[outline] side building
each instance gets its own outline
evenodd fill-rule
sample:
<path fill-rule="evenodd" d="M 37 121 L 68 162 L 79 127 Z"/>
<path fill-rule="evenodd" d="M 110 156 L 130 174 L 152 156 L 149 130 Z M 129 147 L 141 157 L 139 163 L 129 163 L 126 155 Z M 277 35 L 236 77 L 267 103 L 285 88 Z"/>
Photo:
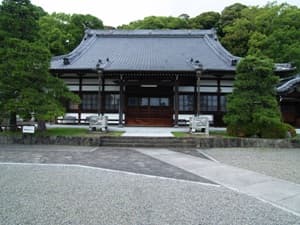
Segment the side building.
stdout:
<path fill-rule="evenodd" d="M 222 46 L 218 40 L 215 30 L 134 30 L 130 31 L 122 30 L 86 30 L 85 35 L 81 43 L 70 54 L 54 57 L 51 62 L 50 73 L 63 79 L 71 90 L 79 95 L 82 101 L 78 106 L 71 103 L 67 105 L 67 116 L 77 123 L 85 122 L 89 116 L 100 114 L 108 115 L 110 122 L 114 122 L 120 125 L 147 126 L 174 126 L 185 124 L 192 115 L 204 114 L 212 116 L 212 126 L 224 126 L 222 118 L 226 109 L 226 95 L 232 91 L 236 68 L 240 58 L 232 55 Z M 288 64 L 277 64 L 275 72 L 282 77 L 288 76 L 294 69 Z"/>

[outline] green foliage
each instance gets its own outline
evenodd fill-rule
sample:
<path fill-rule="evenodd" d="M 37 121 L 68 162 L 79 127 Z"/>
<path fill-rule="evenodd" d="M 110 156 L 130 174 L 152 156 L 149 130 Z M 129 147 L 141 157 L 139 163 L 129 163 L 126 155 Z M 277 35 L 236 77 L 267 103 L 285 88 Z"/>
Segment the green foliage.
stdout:
<path fill-rule="evenodd" d="M 284 124 L 286 131 L 288 131 L 291 136 L 292 137 L 296 137 L 297 135 L 296 130 L 292 125 L 285 123 Z"/>
<path fill-rule="evenodd" d="M 220 26 L 219 33 L 221 36 L 221 42 L 229 51 L 235 55 L 243 56 L 257 54 L 269 57 L 275 62 L 293 62 L 300 72 L 300 9 L 296 7 L 285 4 L 278 5 L 274 2 L 263 7 L 242 7 L 237 10 L 237 12 L 232 14 L 232 16 L 222 13 L 220 21 Z"/>
<path fill-rule="evenodd" d="M 3 0 L 0 6 L 0 29 L 3 36 L 8 37 L 18 38 L 20 39 L 32 41 L 36 39 L 38 30 L 38 25 L 37 21 L 39 17 L 43 15 L 43 10 L 40 8 L 32 5 L 29 0 Z"/>
<path fill-rule="evenodd" d="M 31 116 L 30 113 L 34 112 L 36 120 L 47 120 L 52 119 L 64 113 L 64 109 L 61 103 L 61 99 L 70 99 L 74 101 L 78 101 L 77 97 L 69 92 L 62 80 L 54 77 L 48 73 L 50 58 L 50 53 L 44 46 L 38 43 L 30 43 L 27 41 L 9 38 L 4 41 L 4 48 L 1 48 L 0 53 L 1 62 L 0 65 L 0 110 L 8 114 L 15 113 L 28 120 Z"/>
<path fill-rule="evenodd" d="M 78 45 L 82 39 L 85 29 L 103 29 L 104 27 L 102 21 L 95 17 L 90 15 L 86 15 L 76 14 L 71 15 L 62 13 L 54 13 L 40 18 L 39 23 L 40 29 L 39 33 L 40 39 L 49 49 L 52 55 L 60 55 L 68 53 L 74 49 Z"/>
<path fill-rule="evenodd" d="M 246 56 L 239 64 L 237 68 L 237 72 L 233 93 L 229 96 L 227 104 L 227 113 L 224 118 L 224 120 L 228 126 L 228 134 L 236 136 L 255 136 L 272 138 L 275 137 L 285 137 L 286 129 L 281 121 L 281 117 L 277 101 L 275 95 L 275 86 L 278 82 L 278 77 L 273 74 L 273 62 L 269 59 L 264 57 Z"/>
<path fill-rule="evenodd" d="M 88 132 L 89 131 L 85 128 L 50 128 L 43 132 L 38 133 L 38 135 L 45 136 L 83 136 L 87 134 Z"/>
<path fill-rule="evenodd" d="M 220 14 L 216 12 L 210 11 L 211 12 L 206 12 L 202 13 L 199 15 L 195 17 L 190 19 L 191 28 L 200 29 L 207 29 L 216 28 L 218 25 L 220 18 Z"/>
<path fill-rule="evenodd" d="M 222 44 L 234 54 L 240 56 L 246 56 L 248 51 L 248 44 L 251 33 L 253 29 L 253 25 L 249 20 L 242 18 L 244 19 L 239 19 L 237 20 L 231 25 L 224 27 L 223 31 L 225 35 L 222 39 Z"/>
<path fill-rule="evenodd" d="M 153 16 L 149 16 L 151 17 L 146 17 L 142 20 L 135 21 L 130 23 L 127 25 L 123 25 L 117 28 L 122 29 L 171 29 L 180 29 L 189 28 L 190 26 L 188 22 L 188 19 L 185 18 L 173 17 Z"/>
<path fill-rule="evenodd" d="M 228 25 L 233 24 L 233 23 L 236 19 L 241 18 L 242 11 L 248 7 L 244 5 L 239 3 L 235 3 L 235 4 L 229 6 L 224 8 L 224 9 L 221 14 L 220 20 L 220 24 L 224 27 Z"/>

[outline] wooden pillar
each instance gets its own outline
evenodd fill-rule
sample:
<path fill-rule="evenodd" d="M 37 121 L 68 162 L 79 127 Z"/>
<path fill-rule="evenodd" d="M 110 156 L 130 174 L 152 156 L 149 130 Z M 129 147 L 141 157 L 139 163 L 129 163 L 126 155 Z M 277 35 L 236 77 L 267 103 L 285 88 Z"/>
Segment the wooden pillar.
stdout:
<path fill-rule="evenodd" d="M 81 100 L 82 98 L 82 82 L 83 76 L 82 74 L 78 74 L 79 85 L 78 94 L 80 98 Z M 78 124 L 80 124 L 81 120 L 82 107 L 82 103 L 80 103 L 78 107 Z"/>
<path fill-rule="evenodd" d="M 120 81 L 119 79 L 120 87 L 120 94 L 119 109 L 119 126 L 122 127 L 123 125 L 123 116 L 124 100 L 124 86 L 123 75 L 120 75 Z"/>
<path fill-rule="evenodd" d="M 223 121 L 222 117 L 223 117 L 222 113 L 221 102 L 221 78 L 219 75 L 217 78 L 217 111 L 214 116 L 214 126 L 224 126 Z"/>
<path fill-rule="evenodd" d="M 218 77 L 217 80 L 217 112 L 220 113 L 221 111 L 221 84 L 220 77 Z"/>
<path fill-rule="evenodd" d="M 179 106 L 179 86 L 178 88 L 179 84 L 179 77 L 180 76 L 176 75 L 174 85 L 174 126 L 177 127 L 178 127 L 178 122 Z"/>
<path fill-rule="evenodd" d="M 197 82 L 196 81 L 197 85 L 197 89 L 196 87 L 197 91 L 196 89 L 197 93 L 197 107 L 196 114 L 199 115 L 200 115 L 200 80 L 202 72 L 201 70 L 197 70 L 196 72 Z"/>
<path fill-rule="evenodd" d="M 105 108 L 103 107 L 105 107 L 104 103 L 105 99 L 104 100 L 105 96 L 105 79 L 103 75 L 102 78 L 102 83 L 101 98 L 101 114 L 103 115 L 105 111 Z"/>
<path fill-rule="evenodd" d="M 98 89 L 97 108 L 98 108 L 97 110 L 98 116 L 100 116 L 102 111 L 102 81 L 103 71 L 101 70 L 97 70 L 98 78 Z"/>
<path fill-rule="evenodd" d="M 194 102 L 193 100 L 194 104 L 193 111 L 195 117 L 197 114 L 197 79 L 195 79 L 194 86 L 194 91 L 193 95 L 194 97 Z"/>

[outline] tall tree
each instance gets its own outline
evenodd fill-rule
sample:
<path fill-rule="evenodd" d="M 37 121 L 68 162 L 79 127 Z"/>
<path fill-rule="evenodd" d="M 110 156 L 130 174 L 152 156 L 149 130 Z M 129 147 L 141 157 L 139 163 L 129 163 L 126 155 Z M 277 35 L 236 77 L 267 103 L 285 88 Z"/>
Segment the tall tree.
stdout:
<path fill-rule="evenodd" d="M 78 99 L 70 92 L 62 81 L 50 75 L 48 71 L 49 70 L 50 54 L 47 48 L 38 41 L 38 18 L 44 14 L 42 9 L 32 5 L 29 0 L 4 0 L 0 6 L 0 41 L 0 111 L 3 112 L 0 117 L 10 116 L 10 125 L 16 130 L 16 115 L 20 115 L 24 119 L 30 118 L 30 114 L 34 113 L 39 122 L 52 118 L 63 113 L 63 108 L 60 102 L 63 98 L 70 99 L 77 101 Z"/>
<path fill-rule="evenodd" d="M 225 48 L 229 50 L 232 54 L 242 57 L 246 56 L 248 51 L 248 43 L 251 35 L 253 31 L 253 25 L 249 19 L 245 18 L 240 18 L 242 19 L 237 19 L 232 25 L 228 25 L 223 28 L 224 36 L 224 37 L 220 39 Z"/>
<path fill-rule="evenodd" d="M 60 55 L 65 54 L 73 50 L 80 42 L 84 34 L 84 30 L 88 28 L 93 29 L 102 29 L 104 28 L 103 24 L 101 20 L 93 16 L 89 15 L 73 14 L 73 15 L 62 13 L 54 13 L 40 18 L 39 23 L 40 29 L 39 34 L 40 38 L 43 42 L 50 50 L 52 55 Z"/>
<path fill-rule="evenodd" d="M 271 4 L 261 9 L 257 15 L 253 24 L 256 28 L 255 32 L 251 34 L 248 44 L 249 49 L 248 52 L 250 54 L 259 53 L 271 58 L 277 62 L 293 62 L 300 72 L 300 9 L 296 7 L 285 4 L 277 5 Z"/>
<path fill-rule="evenodd" d="M 229 133 L 236 136 L 257 136 L 269 138 L 274 137 L 285 137 L 285 128 L 281 120 L 281 116 L 275 94 L 275 86 L 277 83 L 279 78 L 274 75 L 274 63 L 269 59 L 264 57 L 246 56 L 238 65 L 236 78 L 234 84 L 234 88 L 233 93 L 229 96 L 227 104 L 227 113 L 224 118 L 224 120 L 227 124 Z"/>
<path fill-rule="evenodd" d="M 149 16 L 151 17 L 146 17 L 142 20 L 134 21 L 130 23 L 127 25 L 123 25 L 117 28 L 122 29 L 181 29 L 190 28 L 189 24 L 188 19 L 180 17 L 173 17 L 153 16 Z"/>
<path fill-rule="evenodd" d="M 220 14 L 216 12 L 211 11 L 209 12 L 205 12 L 195 17 L 190 19 L 191 27 L 197 29 L 207 29 L 216 28 L 219 26 Z"/>
<path fill-rule="evenodd" d="M 242 17 L 242 12 L 247 6 L 240 3 L 235 3 L 235 4 L 225 7 L 221 14 L 220 21 L 220 25 L 222 30 L 225 26 L 232 24 L 237 19 Z"/>
<path fill-rule="evenodd" d="M 50 54 L 48 50 L 43 46 L 37 43 L 29 43 L 28 41 L 24 40 L 10 38 L 5 40 L 2 44 L 6 46 L 0 50 L 0 58 L 5 62 L 0 64 L 0 107 L 1 111 L 11 115 L 18 115 L 22 118 L 26 119 L 30 119 L 32 113 L 34 113 L 36 119 L 40 122 L 47 120 L 53 119 L 58 116 L 63 115 L 64 109 L 61 103 L 63 99 L 77 101 L 79 99 L 68 90 L 63 81 L 50 75 L 48 71 L 49 70 Z"/>
<path fill-rule="evenodd" d="M 38 29 L 38 24 L 37 22 L 40 16 L 44 15 L 44 11 L 42 9 L 31 4 L 30 0 L 3 0 L 0 6 L 0 29 L 6 37 L 12 37 L 31 41 L 36 40 Z"/>

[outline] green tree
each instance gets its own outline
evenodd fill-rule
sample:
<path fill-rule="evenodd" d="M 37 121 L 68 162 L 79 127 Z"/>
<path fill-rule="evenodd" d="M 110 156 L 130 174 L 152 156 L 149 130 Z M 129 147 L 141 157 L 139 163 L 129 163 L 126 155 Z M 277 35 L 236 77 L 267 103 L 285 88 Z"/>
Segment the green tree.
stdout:
<path fill-rule="evenodd" d="M 220 16 L 220 14 L 216 12 L 211 11 L 209 12 L 205 12 L 195 17 L 190 19 L 191 27 L 197 29 L 206 29 L 217 28 L 219 24 Z"/>
<path fill-rule="evenodd" d="M 37 21 L 45 13 L 42 9 L 31 4 L 29 0 L 3 0 L 0 6 L 0 29 L 2 33 L 5 37 L 12 37 L 31 41 L 36 40 L 38 29 L 39 29 Z"/>
<path fill-rule="evenodd" d="M 229 50 L 232 54 L 243 57 L 247 55 L 248 49 L 248 44 L 251 34 L 253 31 L 253 24 L 248 19 L 244 18 L 235 21 L 232 25 L 228 25 L 224 27 L 223 31 L 225 34 L 221 41 L 225 48 Z"/>
<path fill-rule="evenodd" d="M 64 14 L 58 14 L 54 13 L 54 14 L 45 16 L 40 18 L 39 23 L 40 29 L 39 33 L 40 39 L 43 43 L 50 51 L 52 55 L 60 55 L 65 54 L 71 51 L 76 45 L 76 38 L 69 31 L 70 17 Z"/>
<path fill-rule="evenodd" d="M 39 23 L 40 29 L 39 33 L 40 39 L 49 49 L 52 55 L 60 55 L 65 54 L 71 51 L 79 44 L 82 39 L 84 34 L 84 30 L 88 28 L 93 29 L 103 29 L 104 27 L 102 21 L 94 16 L 88 15 L 75 14 L 71 15 L 63 13 L 54 13 L 40 18 Z"/>
<path fill-rule="evenodd" d="M 151 17 L 146 17 L 142 20 L 133 21 L 127 25 L 123 25 L 117 28 L 122 29 L 182 29 L 189 28 L 190 26 L 188 20 L 188 19 L 180 17 L 172 17 L 154 16 L 149 16 Z"/>
<path fill-rule="evenodd" d="M 64 99 L 71 99 L 77 102 L 78 98 L 70 92 L 62 81 L 50 75 L 48 71 L 49 70 L 50 54 L 46 46 L 40 43 L 38 33 L 39 32 L 38 19 L 45 14 L 42 9 L 31 4 L 29 0 L 4 0 L 0 6 L 0 101 L 0 117 L 10 117 L 10 125 L 16 130 L 16 115 L 20 115 L 24 119 L 30 118 L 30 114 L 34 113 L 41 126 L 45 120 L 52 119 L 58 115 L 62 115 L 64 110 L 60 102 Z"/>
<path fill-rule="evenodd" d="M 77 46 L 81 41 L 82 40 L 85 29 L 104 29 L 104 26 L 102 21 L 96 17 L 88 14 L 87 15 L 77 14 L 72 14 L 70 19 L 70 27 L 69 31 L 72 36 L 75 40 L 75 45 Z"/>
<path fill-rule="evenodd" d="M 248 47 L 248 53 L 251 54 L 258 52 L 272 59 L 276 62 L 293 62 L 300 72 L 300 9 L 294 6 L 291 6 L 287 4 L 276 5 L 272 4 L 262 8 L 255 18 L 254 25 L 256 27 L 256 31 L 252 34 L 249 40 Z"/>
<path fill-rule="evenodd" d="M 30 119 L 32 112 L 39 123 L 39 124 L 43 126 L 45 120 L 49 120 L 64 114 L 64 108 L 61 103 L 63 99 L 75 101 L 79 99 L 68 90 L 63 81 L 49 74 L 50 53 L 45 47 L 37 43 L 31 43 L 25 40 L 10 38 L 1 43 L 6 47 L 1 48 L 0 53 L 0 58 L 4 61 L 0 65 L 0 110 L 8 115 L 19 115 L 25 119 Z"/>
<path fill-rule="evenodd" d="M 227 113 L 224 118 L 224 120 L 228 126 L 228 131 L 231 135 L 240 136 L 256 136 L 269 138 L 276 137 L 284 137 L 286 131 L 282 122 L 281 121 L 281 116 L 275 93 L 275 86 L 280 78 L 274 75 L 274 63 L 269 59 L 264 57 L 246 56 L 238 65 L 236 78 L 234 84 L 234 89 L 232 94 L 228 97 L 227 108 Z"/>
<path fill-rule="evenodd" d="M 233 22 L 237 19 L 242 17 L 242 11 L 248 7 L 244 5 L 239 3 L 235 3 L 235 4 L 225 7 L 223 11 L 221 12 L 220 23 L 221 29 L 228 25 L 233 24 Z"/>

